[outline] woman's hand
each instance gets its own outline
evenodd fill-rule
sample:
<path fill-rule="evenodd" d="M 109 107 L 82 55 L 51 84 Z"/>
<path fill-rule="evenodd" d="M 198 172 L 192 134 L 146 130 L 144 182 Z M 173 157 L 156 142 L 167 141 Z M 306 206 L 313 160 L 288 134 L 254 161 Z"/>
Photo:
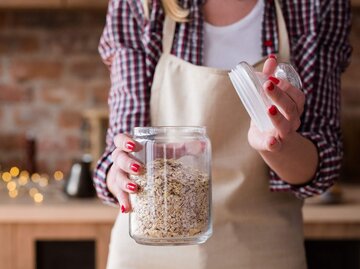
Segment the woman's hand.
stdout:
<path fill-rule="evenodd" d="M 116 147 L 112 154 L 113 164 L 110 169 L 107 176 L 107 184 L 108 188 L 113 195 L 118 199 L 120 206 L 121 212 L 124 213 L 131 211 L 131 206 L 129 198 L 129 194 L 137 193 L 138 189 L 138 185 L 134 182 L 129 179 L 130 174 L 134 175 L 138 175 L 142 173 L 143 169 L 142 164 L 129 155 L 130 152 L 135 152 L 141 150 L 142 146 L 135 141 L 129 136 L 125 134 L 118 134 L 114 139 L 114 143 Z"/>
<path fill-rule="evenodd" d="M 131 204 L 129 198 L 129 194 L 135 194 L 138 190 L 138 185 L 129 178 L 129 175 L 140 175 L 144 170 L 143 165 L 129 154 L 131 152 L 136 152 L 142 150 L 142 145 L 133 140 L 132 137 L 125 134 L 120 134 L 115 137 L 114 142 L 116 148 L 112 154 L 113 164 L 108 173 L 107 178 L 107 186 L 111 193 L 118 199 L 122 213 L 127 213 L 131 211 Z M 195 156 L 203 152 L 206 146 L 204 142 L 200 141 L 192 141 L 185 143 L 177 143 L 155 144 L 152 148 L 147 150 L 152 150 L 154 158 L 177 159 L 189 155 Z"/>
<path fill-rule="evenodd" d="M 251 146 L 260 152 L 264 151 L 273 152 L 277 152 L 281 150 L 283 144 L 295 134 L 301 123 L 300 118 L 304 110 L 305 96 L 301 90 L 296 88 L 286 80 L 281 80 L 271 76 L 276 68 L 277 62 L 274 57 L 270 57 L 264 64 L 263 73 L 269 77 L 268 81 L 265 82 L 263 86 L 266 94 L 271 100 L 273 104 L 272 106 L 268 107 L 268 114 L 274 126 L 274 130 L 267 132 L 261 132 L 252 121 L 248 134 L 248 139 Z"/>

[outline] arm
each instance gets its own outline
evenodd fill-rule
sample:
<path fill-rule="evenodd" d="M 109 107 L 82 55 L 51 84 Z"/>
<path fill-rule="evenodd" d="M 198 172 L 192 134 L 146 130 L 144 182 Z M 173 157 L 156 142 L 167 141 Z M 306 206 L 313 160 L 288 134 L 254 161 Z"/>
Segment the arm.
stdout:
<path fill-rule="evenodd" d="M 271 138 L 267 137 L 260 147 L 256 147 L 271 169 L 271 190 L 292 190 L 298 198 L 304 198 L 321 193 L 333 184 L 334 180 L 338 179 L 342 154 L 342 148 L 340 130 L 340 75 L 347 63 L 350 55 L 350 47 L 348 41 L 350 18 L 349 5 L 348 1 L 333 1 L 329 3 L 323 3 L 324 7 L 320 8 L 323 12 L 320 17 L 315 32 L 306 35 L 306 40 L 297 40 L 302 44 L 296 44 L 299 55 L 295 55 L 295 62 L 303 79 L 305 96 L 305 104 L 301 104 L 301 100 L 292 97 L 297 105 L 298 117 L 290 117 L 285 113 L 269 114 L 276 126 L 279 132 L 275 135 L 276 141 Z M 273 99 L 278 89 L 275 85 L 275 90 L 268 95 Z M 296 122 L 302 113 L 300 128 Z M 311 59 L 304 57 L 304 52 L 312 55 Z M 282 81 L 278 88 L 283 88 Z M 316 47 L 310 46 L 317 43 Z M 270 84 L 265 84 L 266 89 Z"/>
<path fill-rule="evenodd" d="M 114 141 L 114 137 L 120 133 L 130 132 L 134 126 L 146 126 L 149 121 L 149 86 L 148 79 L 146 75 L 146 55 L 143 44 L 143 18 L 140 13 L 141 7 L 141 1 L 136 1 L 139 5 L 125 1 L 111 0 L 109 6 L 105 28 L 100 41 L 99 50 L 104 62 L 108 65 L 111 73 L 111 88 L 109 96 L 109 106 L 110 110 L 109 123 L 106 140 L 107 146 L 105 151 L 97 164 L 94 175 L 94 183 L 98 196 L 106 203 L 114 205 L 118 204 L 117 200 L 109 190 L 106 183 L 107 178 L 107 174 L 113 163 L 111 155 L 115 148 Z"/>

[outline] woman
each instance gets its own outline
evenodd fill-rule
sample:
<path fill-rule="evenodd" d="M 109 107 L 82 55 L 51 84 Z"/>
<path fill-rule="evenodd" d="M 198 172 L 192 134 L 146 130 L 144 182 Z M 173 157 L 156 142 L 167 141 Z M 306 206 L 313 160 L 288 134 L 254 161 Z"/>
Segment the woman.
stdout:
<path fill-rule="evenodd" d="M 338 176 L 342 153 L 341 149 L 339 119 L 340 74 L 347 64 L 350 53 L 348 38 L 350 18 L 348 1 L 316 1 L 298 2 L 287 0 L 280 1 L 232 0 L 182 0 L 179 7 L 174 0 L 155 0 L 145 4 L 140 1 L 111 0 L 109 7 L 106 26 L 100 42 L 100 53 L 111 71 L 112 86 L 109 99 L 110 109 L 110 125 L 107 137 L 107 148 L 96 169 L 94 180 L 99 197 L 108 203 L 120 206 L 121 211 L 112 232 L 108 268 L 306 268 L 303 245 L 301 209 L 302 199 L 325 191 Z M 138 146 L 128 133 L 136 126 L 150 125 L 206 125 L 213 147 L 213 186 L 214 234 L 205 244 L 198 246 L 176 247 L 153 247 L 137 245 L 128 235 L 128 213 L 132 209 L 127 195 L 137 192 L 137 187 L 127 175 L 141 173 L 142 165 L 131 158 L 127 153 L 138 150 Z M 275 128 L 270 132 L 261 132 L 251 123 L 228 78 L 226 69 L 230 69 L 244 59 L 270 77 L 263 89 L 275 104 L 267 109 Z M 278 61 L 292 62 L 303 80 L 303 91 L 271 76 Z M 266 171 L 270 167 L 270 177 Z"/>

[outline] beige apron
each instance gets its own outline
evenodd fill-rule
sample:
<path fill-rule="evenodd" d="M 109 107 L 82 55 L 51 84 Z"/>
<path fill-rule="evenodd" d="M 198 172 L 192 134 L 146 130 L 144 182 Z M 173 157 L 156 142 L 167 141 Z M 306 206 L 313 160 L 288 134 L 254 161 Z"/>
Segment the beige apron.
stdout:
<path fill-rule="evenodd" d="M 212 237 L 204 244 L 196 246 L 159 247 L 138 245 L 128 235 L 128 215 L 120 214 L 112 231 L 108 264 L 108 269 L 248 269 L 306 269 L 303 245 L 302 220 L 301 210 L 302 202 L 289 193 L 270 193 L 269 188 L 269 177 L 265 163 L 256 151 L 249 146 L 247 136 L 250 120 L 227 75 L 228 71 L 194 65 L 170 54 L 176 24 L 167 17 L 164 26 L 163 52 L 156 69 L 151 95 L 151 118 L 153 126 L 171 125 L 186 126 L 197 125 L 206 126 L 212 144 L 213 192 L 213 218 L 214 232 Z M 286 29 L 278 3 L 276 0 L 280 38 L 280 59 L 289 61 L 289 47 Z M 256 66 L 261 68 L 263 61 Z"/>

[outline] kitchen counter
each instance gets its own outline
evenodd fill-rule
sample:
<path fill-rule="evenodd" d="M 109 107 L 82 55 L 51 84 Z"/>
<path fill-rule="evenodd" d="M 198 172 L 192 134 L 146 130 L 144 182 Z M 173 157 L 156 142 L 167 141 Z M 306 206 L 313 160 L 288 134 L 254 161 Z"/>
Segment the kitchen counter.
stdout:
<path fill-rule="evenodd" d="M 6 197 L 4 193 L 0 193 L 0 223 L 76 223 L 82 223 L 86 222 L 97 223 L 112 224 L 116 218 L 119 209 L 102 204 L 97 198 L 89 199 L 70 199 L 64 195 L 58 195 L 54 198 L 45 197 L 43 204 L 36 204 L 28 199 L 17 198 L 13 200 Z M 309 228 L 321 225 L 322 233 L 325 237 L 331 226 L 338 225 L 342 227 L 349 227 L 354 225 L 359 227 L 358 231 L 352 235 L 360 237 L 360 185 L 346 185 L 342 187 L 343 198 L 341 203 L 337 204 L 323 204 L 318 197 L 306 200 L 303 210 L 305 229 L 305 235 L 310 237 L 314 236 L 313 231 Z"/>
<path fill-rule="evenodd" d="M 360 185 L 344 185 L 342 188 L 342 196 L 341 203 L 337 204 L 323 204 L 319 198 L 319 197 L 312 198 L 307 200 L 303 208 L 304 226 L 304 234 L 307 239 L 360 239 Z"/>
<path fill-rule="evenodd" d="M 95 223 L 101 223 L 110 224 L 114 222 L 118 213 L 118 208 L 113 207 L 102 204 L 99 199 L 95 198 L 87 199 L 72 199 L 68 198 L 64 195 L 60 195 L 55 198 L 49 198 L 45 196 L 44 202 L 40 204 L 36 204 L 30 200 L 18 198 L 14 200 L 9 200 L 9 198 L 1 199 L 0 197 L 0 223 L 79 223 L 84 223 L 88 222 Z M 6 194 L 2 193 L 0 196 Z"/>
<path fill-rule="evenodd" d="M 105 268 L 106 266 L 111 229 L 118 212 L 117 208 L 104 205 L 96 198 L 90 199 L 70 199 L 61 193 L 45 194 L 43 203 L 35 204 L 30 197 L 26 195 L 15 199 L 8 198 L 6 193 L 0 191 L 0 241 L 5 247 L 0 253 L 0 261 L 2 269 L 36 269 L 36 242 L 41 241 L 91 241 L 95 242 L 95 247 L 94 252 L 96 264 L 96 268 Z"/>
<path fill-rule="evenodd" d="M 44 203 L 36 204 L 28 197 L 22 197 L 14 199 L 7 198 L 5 193 L 0 191 L 0 242 L 7 246 L 0 254 L 1 268 L 8 269 L 28 268 L 35 269 L 36 257 L 35 243 L 39 240 L 92 240 L 96 242 L 96 258 L 97 268 L 105 268 L 112 225 L 118 213 L 118 209 L 104 205 L 97 199 L 70 199 L 62 194 L 58 194 L 51 199 L 45 195 Z M 306 239 L 322 240 L 331 239 L 360 239 L 360 186 L 343 186 L 343 202 L 339 204 L 327 205 L 319 203 L 319 198 L 308 199 L 303 209 L 304 221 L 304 233 Z M 22 252 L 21 257 L 15 254 Z"/>

